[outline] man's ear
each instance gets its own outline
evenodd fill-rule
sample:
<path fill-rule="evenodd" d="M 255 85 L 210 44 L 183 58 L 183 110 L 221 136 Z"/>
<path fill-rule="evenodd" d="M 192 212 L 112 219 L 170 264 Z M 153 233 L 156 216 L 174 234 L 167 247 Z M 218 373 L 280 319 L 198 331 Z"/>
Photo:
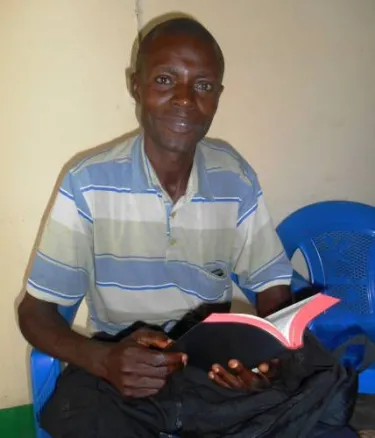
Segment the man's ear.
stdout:
<path fill-rule="evenodd" d="M 139 75 L 137 72 L 133 72 L 131 75 L 131 92 L 132 96 L 138 104 L 139 102 L 140 104 L 140 80 Z"/>
<path fill-rule="evenodd" d="M 220 98 L 224 90 L 224 85 L 221 85 L 220 87 L 219 94 L 219 98 Z"/>

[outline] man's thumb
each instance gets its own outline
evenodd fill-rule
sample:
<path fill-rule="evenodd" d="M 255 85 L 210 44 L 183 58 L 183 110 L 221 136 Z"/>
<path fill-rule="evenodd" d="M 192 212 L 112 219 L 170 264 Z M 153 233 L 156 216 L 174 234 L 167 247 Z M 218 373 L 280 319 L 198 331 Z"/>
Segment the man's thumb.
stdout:
<path fill-rule="evenodd" d="M 132 336 L 135 341 L 140 344 L 147 347 L 155 347 L 163 349 L 169 346 L 173 342 L 165 333 L 147 329 L 141 329 L 132 334 Z"/>

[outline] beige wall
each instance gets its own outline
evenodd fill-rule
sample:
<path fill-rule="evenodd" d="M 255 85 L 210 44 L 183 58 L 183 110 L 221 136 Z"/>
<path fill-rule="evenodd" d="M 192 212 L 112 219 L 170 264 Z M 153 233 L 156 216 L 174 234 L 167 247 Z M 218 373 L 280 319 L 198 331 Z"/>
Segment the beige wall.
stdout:
<path fill-rule="evenodd" d="M 0 0 L 0 141 L 1 153 L 0 272 L 1 276 L 0 309 L 0 408 L 25 402 L 29 400 L 26 364 L 26 346 L 17 329 L 13 305 L 21 290 L 23 276 L 43 212 L 58 174 L 65 162 L 77 152 L 110 140 L 136 127 L 133 104 L 126 91 L 125 74 L 138 23 L 134 12 L 138 4 L 138 21 L 142 23 L 161 13 L 180 10 L 195 15 L 209 27 L 222 45 L 227 61 L 226 88 L 218 115 L 210 134 L 230 141 L 248 158 L 260 175 L 276 222 L 296 208 L 312 201 L 334 198 L 357 200 L 375 204 L 374 176 L 375 150 L 375 2 L 371 0 L 176 0 L 67 0 L 63 2 L 56 0 Z M 84 310 L 79 319 L 84 321 Z"/>

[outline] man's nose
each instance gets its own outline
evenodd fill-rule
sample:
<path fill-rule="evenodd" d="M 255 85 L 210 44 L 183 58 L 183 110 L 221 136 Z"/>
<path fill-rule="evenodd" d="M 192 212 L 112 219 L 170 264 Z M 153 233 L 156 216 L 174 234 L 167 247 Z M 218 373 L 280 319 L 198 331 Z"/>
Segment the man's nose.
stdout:
<path fill-rule="evenodd" d="M 173 99 L 173 103 L 176 107 L 185 108 L 190 108 L 193 106 L 194 98 L 194 91 L 191 86 L 190 86 L 186 84 L 179 84 L 179 85 L 175 87 Z"/>

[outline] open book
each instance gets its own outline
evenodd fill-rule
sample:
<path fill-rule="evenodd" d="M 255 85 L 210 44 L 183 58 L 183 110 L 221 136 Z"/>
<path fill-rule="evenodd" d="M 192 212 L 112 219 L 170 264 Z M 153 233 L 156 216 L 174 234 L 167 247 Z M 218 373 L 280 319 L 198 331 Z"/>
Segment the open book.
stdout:
<path fill-rule="evenodd" d="M 281 310 L 264 319 L 254 315 L 227 313 L 213 313 L 182 336 L 172 345 L 171 350 L 185 352 L 188 356 L 189 364 L 207 370 L 216 362 L 226 367 L 229 359 L 238 359 L 247 367 L 254 368 L 260 363 L 278 357 L 286 351 L 298 349 L 303 347 L 304 333 L 309 323 L 315 318 L 340 301 L 339 299 L 320 293 Z"/>

